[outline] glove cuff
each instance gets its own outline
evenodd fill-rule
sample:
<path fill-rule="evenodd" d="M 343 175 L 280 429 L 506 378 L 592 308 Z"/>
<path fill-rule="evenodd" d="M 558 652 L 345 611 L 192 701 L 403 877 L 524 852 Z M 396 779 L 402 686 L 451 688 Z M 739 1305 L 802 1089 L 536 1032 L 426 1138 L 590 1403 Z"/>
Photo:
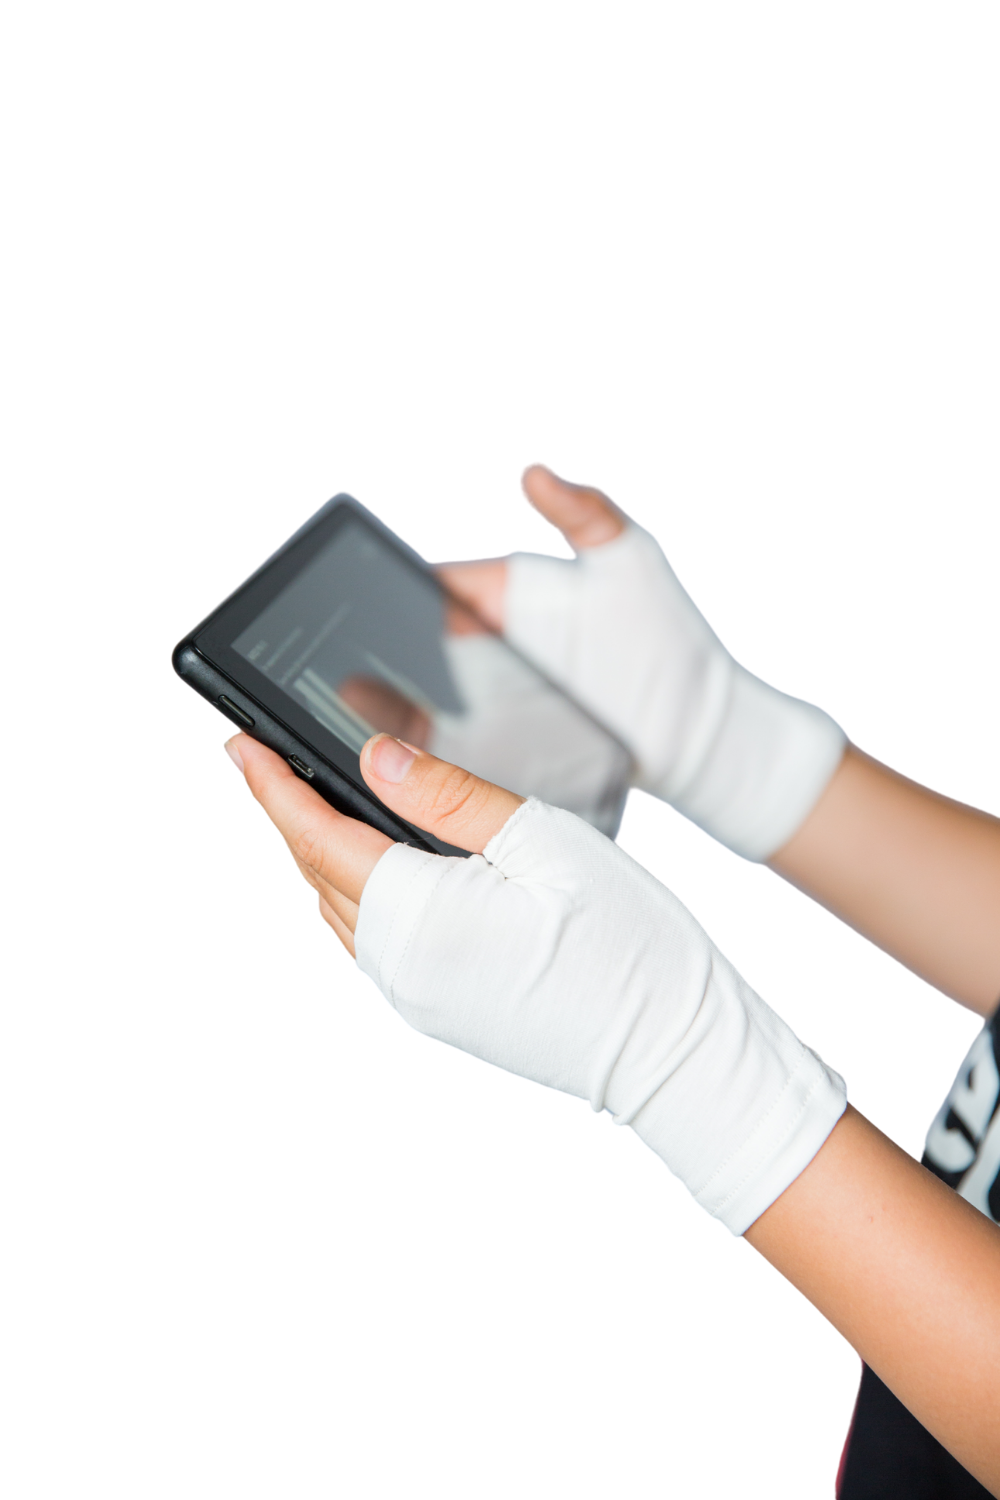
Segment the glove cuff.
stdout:
<path fill-rule="evenodd" d="M 679 789 L 650 788 L 714 837 L 748 860 L 764 861 L 784 845 L 808 817 L 839 765 L 848 741 L 841 728 L 821 709 L 783 694 L 734 663 L 728 704 L 720 719 L 719 727 L 695 774 Z"/>
<path fill-rule="evenodd" d="M 845 1080 L 805 1046 L 771 1013 L 786 1037 L 769 1039 L 769 1047 L 748 1056 L 746 1073 L 760 1073 L 762 1061 L 778 1087 L 768 1097 L 746 1098 L 745 1080 L 734 1079 L 736 1097 L 742 1101 L 741 1117 L 717 1122 L 727 1127 L 721 1138 L 739 1142 L 705 1179 L 676 1158 L 687 1154 L 678 1145 L 674 1080 L 668 1081 L 632 1122 L 632 1128 L 683 1181 L 699 1205 L 738 1236 L 743 1234 L 813 1160 L 847 1107 Z M 791 1043 L 801 1054 L 790 1070 L 782 1075 L 776 1061 Z M 728 1116 L 731 1110 L 724 1104 L 719 1112 Z"/>

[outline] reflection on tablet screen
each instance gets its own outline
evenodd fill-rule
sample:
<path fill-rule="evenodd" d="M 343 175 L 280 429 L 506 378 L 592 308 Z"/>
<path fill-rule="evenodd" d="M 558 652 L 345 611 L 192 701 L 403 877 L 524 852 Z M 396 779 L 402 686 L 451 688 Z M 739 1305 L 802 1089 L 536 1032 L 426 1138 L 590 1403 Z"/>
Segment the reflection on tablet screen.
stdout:
<path fill-rule="evenodd" d="M 233 643 L 234 649 L 355 752 L 380 729 L 511 789 L 571 809 L 612 835 L 617 829 L 628 781 L 629 759 L 623 746 L 462 606 L 445 594 L 434 579 L 386 544 L 360 520 L 350 518 L 334 537 Z"/>

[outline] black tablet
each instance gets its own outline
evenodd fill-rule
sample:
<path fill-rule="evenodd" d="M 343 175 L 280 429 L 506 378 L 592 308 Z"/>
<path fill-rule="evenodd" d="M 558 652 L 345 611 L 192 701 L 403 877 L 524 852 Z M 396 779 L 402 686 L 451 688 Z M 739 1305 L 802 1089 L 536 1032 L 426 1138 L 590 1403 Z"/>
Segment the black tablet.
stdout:
<path fill-rule="evenodd" d="M 510 789 L 571 809 L 613 837 L 628 788 L 630 757 L 620 742 L 441 586 L 430 567 L 362 506 L 345 494 L 333 498 L 175 649 L 172 662 L 179 675 L 243 730 L 279 754 L 333 806 L 401 841 L 438 852 L 461 853 L 402 822 L 373 795 L 360 775 L 359 752 L 372 733 L 382 729 Z"/>

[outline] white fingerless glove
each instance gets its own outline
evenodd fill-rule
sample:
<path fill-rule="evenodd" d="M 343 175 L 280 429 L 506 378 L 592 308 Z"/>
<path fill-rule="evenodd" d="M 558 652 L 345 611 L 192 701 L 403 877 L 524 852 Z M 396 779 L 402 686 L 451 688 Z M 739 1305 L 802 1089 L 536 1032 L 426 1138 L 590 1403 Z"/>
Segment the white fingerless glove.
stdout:
<path fill-rule="evenodd" d="M 784 844 L 806 818 L 839 764 L 846 742 L 842 730 L 821 710 L 785 695 L 757 679 L 732 659 L 683 589 L 653 537 L 633 523 L 612 542 L 583 551 L 573 562 L 524 553 L 508 559 L 504 630 L 509 640 L 620 737 L 636 758 L 635 784 L 667 801 L 727 846 L 749 859 L 764 860 Z"/>
<path fill-rule="evenodd" d="M 397 843 L 383 855 L 364 888 L 355 938 L 358 963 L 411 1026 L 515 1073 L 586 1099 L 636 1130 L 709 1212 L 739 1235 L 780 1195 L 816 1154 L 846 1106 L 844 1082 L 815 1056 L 744 982 L 676 898 L 624 852 L 574 815 L 531 799 L 517 810 L 480 856 L 444 858 Z"/>

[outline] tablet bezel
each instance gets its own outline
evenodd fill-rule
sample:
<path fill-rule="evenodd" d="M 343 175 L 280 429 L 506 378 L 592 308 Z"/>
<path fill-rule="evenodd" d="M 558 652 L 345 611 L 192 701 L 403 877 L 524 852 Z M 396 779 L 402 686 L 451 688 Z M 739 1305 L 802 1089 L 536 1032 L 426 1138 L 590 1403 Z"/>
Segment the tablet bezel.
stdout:
<path fill-rule="evenodd" d="M 195 649 L 247 692 L 357 785 L 366 790 L 358 756 L 308 711 L 232 646 L 242 633 L 322 550 L 329 545 L 349 518 L 371 530 L 383 545 L 387 545 L 441 588 L 427 564 L 350 496 L 340 495 L 323 508 L 303 530 L 220 606 L 191 637 Z"/>
<path fill-rule="evenodd" d="M 435 853 L 454 854 L 468 853 L 410 826 L 390 811 L 367 786 L 361 773 L 359 755 L 235 648 L 233 644 L 349 521 L 363 525 L 378 542 L 433 584 L 444 600 L 452 599 L 427 562 L 354 498 L 342 492 L 329 501 L 175 648 L 172 661 L 178 674 L 233 722 L 280 755 L 332 805 L 349 816 L 360 818 L 395 839 Z M 627 749 L 613 733 L 573 700 L 576 710 L 594 723 L 628 755 Z M 463 601 L 451 600 L 467 613 L 474 614 Z M 521 654 L 505 642 L 515 656 Z"/>
<path fill-rule="evenodd" d="M 176 646 L 172 659 L 176 672 L 227 717 L 291 762 L 295 774 L 312 785 L 328 802 L 349 815 L 362 818 L 392 837 L 432 851 L 453 854 L 467 853 L 413 828 L 387 810 L 362 779 L 359 756 L 234 648 L 232 644 L 333 538 L 348 519 L 361 524 L 445 593 L 427 563 L 353 497 L 340 493 L 317 512 L 274 554 Z M 221 702 L 223 695 L 253 720 L 249 727 Z M 292 753 L 305 761 L 314 774 L 304 776 L 291 759 Z"/>

